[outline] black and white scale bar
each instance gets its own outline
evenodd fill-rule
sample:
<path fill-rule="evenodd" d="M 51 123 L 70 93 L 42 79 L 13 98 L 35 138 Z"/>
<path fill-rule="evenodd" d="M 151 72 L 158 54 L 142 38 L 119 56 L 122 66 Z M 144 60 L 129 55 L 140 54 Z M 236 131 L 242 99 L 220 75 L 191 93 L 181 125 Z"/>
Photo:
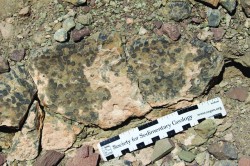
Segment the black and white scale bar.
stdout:
<path fill-rule="evenodd" d="M 175 112 L 140 126 L 127 131 L 116 136 L 108 139 L 99 143 L 98 146 L 102 159 L 106 161 L 133 151 L 139 149 L 140 149 L 161 139 L 174 136 L 176 133 L 180 132 L 200 123 L 204 120 L 208 118 L 223 118 L 226 114 L 223 104 L 220 98 L 215 98 L 208 101 L 192 106 L 186 108 L 180 109 Z"/>

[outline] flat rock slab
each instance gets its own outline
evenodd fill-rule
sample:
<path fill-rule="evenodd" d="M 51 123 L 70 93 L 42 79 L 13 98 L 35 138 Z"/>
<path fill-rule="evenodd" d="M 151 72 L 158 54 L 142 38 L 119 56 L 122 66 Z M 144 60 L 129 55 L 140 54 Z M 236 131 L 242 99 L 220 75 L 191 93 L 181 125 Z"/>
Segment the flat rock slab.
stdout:
<path fill-rule="evenodd" d="M 59 44 L 56 48 L 43 53 L 38 56 L 38 52 L 35 52 L 29 63 L 29 70 L 38 88 L 38 95 L 42 105 L 48 107 L 47 111 L 52 111 L 83 124 L 95 124 L 103 128 L 109 128 L 120 124 L 130 117 L 137 117 L 145 115 L 153 107 L 172 104 L 180 100 L 190 100 L 204 92 L 212 78 L 218 75 L 221 70 L 223 63 L 223 59 L 212 46 L 198 40 L 171 42 L 163 38 L 149 39 L 135 39 L 127 44 L 125 50 L 121 43 L 121 40 L 118 34 L 106 35 L 100 34 L 96 40 L 88 39 L 80 43 Z"/>
<path fill-rule="evenodd" d="M 35 159 L 38 156 L 39 152 L 40 138 L 41 134 L 41 129 L 39 125 L 40 124 L 42 123 L 39 118 L 40 116 L 41 118 L 41 110 L 39 110 L 38 103 L 36 100 L 32 105 L 30 109 L 26 120 L 21 130 L 21 131 L 15 133 L 15 137 L 14 135 L 12 142 L 12 145 L 7 157 L 7 160 L 10 161 L 18 160 L 23 161 Z"/>
<path fill-rule="evenodd" d="M 136 40 L 130 45 L 128 59 L 128 77 L 134 82 L 138 82 L 143 98 L 152 106 L 154 107 L 176 103 L 181 100 L 189 100 L 199 95 L 205 91 L 212 78 L 218 75 L 221 70 L 223 62 L 222 56 L 217 53 L 213 47 L 205 43 L 195 39 L 186 42 L 180 41 L 171 43 L 162 37 L 157 39 L 140 39 Z"/>
<path fill-rule="evenodd" d="M 64 158 L 64 154 L 58 152 L 53 150 L 49 150 L 51 151 L 46 151 L 44 154 L 39 156 L 36 161 L 34 165 L 35 166 L 54 166 L 59 165 L 57 164 L 61 162 L 60 161 Z"/>
<path fill-rule="evenodd" d="M 12 68 L 10 72 L 1 74 L 0 75 L 0 126 L 9 127 L 13 128 L 18 129 L 23 122 L 22 122 L 26 113 L 27 113 L 28 109 L 37 90 L 32 79 L 27 71 L 24 66 L 17 66 Z"/>

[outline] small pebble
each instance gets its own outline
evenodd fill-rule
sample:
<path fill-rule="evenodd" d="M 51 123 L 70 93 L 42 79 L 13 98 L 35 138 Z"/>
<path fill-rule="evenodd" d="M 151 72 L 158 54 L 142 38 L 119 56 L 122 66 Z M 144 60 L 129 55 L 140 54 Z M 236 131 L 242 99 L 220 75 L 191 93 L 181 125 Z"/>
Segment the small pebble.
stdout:
<path fill-rule="evenodd" d="M 10 69 L 9 64 L 7 60 L 8 59 L 6 59 L 1 56 L 0 57 L 0 75 L 2 73 L 9 72 Z"/>
<path fill-rule="evenodd" d="M 69 31 L 73 28 L 75 27 L 75 23 L 73 18 L 71 17 L 67 18 L 65 21 L 64 19 L 63 25 L 63 29 L 68 32 Z"/>
<path fill-rule="evenodd" d="M 144 35 L 148 32 L 144 27 L 140 27 L 139 31 L 139 35 Z"/>
<path fill-rule="evenodd" d="M 68 37 L 67 32 L 68 31 L 66 31 L 62 28 L 58 30 L 57 30 L 54 35 L 54 39 L 59 42 L 63 42 L 67 40 Z"/>
<path fill-rule="evenodd" d="M 75 42 L 79 42 L 81 40 L 85 37 L 90 35 L 90 30 L 88 28 L 84 28 L 80 30 L 73 30 L 71 33 L 72 40 Z"/>
<path fill-rule="evenodd" d="M 10 59 L 14 61 L 19 62 L 24 59 L 25 53 L 25 49 L 21 49 L 19 50 L 14 50 L 10 56 Z"/>
<path fill-rule="evenodd" d="M 221 16 L 220 15 L 220 11 L 217 9 L 209 9 L 207 13 L 208 21 L 208 25 L 211 27 L 218 27 L 220 23 Z"/>
<path fill-rule="evenodd" d="M 173 23 L 164 23 L 161 28 L 161 29 L 164 34 L 168 34 L 166 35 L 171 39 L 175 41 L 179 39 L 181 35 L 177 24 Z"/>
<path fill-rule="evenodd" d="M 238 166 L 250 166 L 250 157 L 248 156 L 244 156 L 242 157 L 241 157 L 238 163 Z"/>
<path fill-rule="evenodd" d="M 19 15 L 22 16 L 29 16 L 30 12 L 30 6 L 28 6 L 24 8 L 19 11 Z"/>

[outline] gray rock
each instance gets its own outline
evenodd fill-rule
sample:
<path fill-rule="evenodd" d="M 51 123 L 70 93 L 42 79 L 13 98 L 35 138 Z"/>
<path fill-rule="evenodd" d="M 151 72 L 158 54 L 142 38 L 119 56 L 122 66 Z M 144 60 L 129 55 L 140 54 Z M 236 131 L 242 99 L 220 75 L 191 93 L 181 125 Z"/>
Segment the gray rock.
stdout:
<path fill-rule="evenodd" d="M 194 130 L 195 128 L 196 133 L 198 133 L 198 135 L 205 139 L 207 139 L 211 137 L 215 132 L 217 128 L 217 126 L 213 120 L 211 119 L 206 119 L 206 120 L 196 126 L 195 126 Z"/>
<path fill-rule="evenodd" d="M 64 156 L 64 154 L 58 152 L 53 150 L 49 150 L 51 151 L 46 151 L 45 154 L 42 155 L 38 157 L 34 165 L 35 166 L 55 166 L 59 163 L 60 163 L 61 160 Z"/>
<path fill-rule="evenodd" d="M 230 13 L 231 13 L 235 10 L 236 6 L 236 0 L 220 0 L 220 4 Z"/>
<path fill-rule="evenodd" d="M 68 2 L 76 6 L 82 5 L 86 3 L 86 0 L 64 0 L 62 1 Z"/>
<path fill-rule="evenodd" d="M 1 74 L 0 77 L 0 126 L 2 126 L 14 128 L 19 129 L 23 122 L 24 117 L 25 117 L 30 105 L 36 92 L 37 91 L 33 81 L 25 67 L 26 66 L 13 66 L 10 72 Z"/>
<path fill-rule="evenodd" d="M 74 18 L 70 17 L 68 18 L 65 20 L 64 19 L 63 25 L 63 29 L 68 32 L 69 31 L 73 28 L 75 27 L 75 25 Z"/>
<path fill-rule="evenodd" d="M 241 5 L 243 10 L 247 17 L 250 17 L 250 1 L 248 0 L 241 0 Z"/>
<path fill-rule="evenodd" d="M 220 15 L 220 11 L 216 9 L 209 9 L 207 13 L 208 21 L 208 25 L 211 27 L 218 27 L 220 23 L 221 16 Z"/>
<path fill-rule="evenodd" d="M 84 25 L 90 25 L 93 21 L 92 15 L 89 13 L 88 13 L 84 15 L 79 15 L 77 18 L 77 22 L 78 22 Z"/>
<path fill-rule="evenodd" d="M 221 160 L 230 159 L 237 159 L 238 157 L 237 151 L 236 147 L 232 144 L 228 142 L 221 141 L 216 143 L 215 143 L 209 146 L 208 149 L 209 153 L 210 153 L 216 158 Z"/>
<path fill-rule="evenodd" d="M 67 31 L 62 28 L 58 30 L 57 30 L 54 35 L 54 39 L 59 42 L 63 42 L 67 40 L 68 36 L 67 35 Z"/>
<path fill-rule="evenodd" d="M 217 7 L 219 2 L 219 0 L 196 0 L 202 2 L 203 3 L 211 5 L 215 7 Z"/>
<path fill-rule="evenodd" d="M 171 152 L 174 148 L 175 147 L 173 141 L 171 139 L 167 138 L 165 139 L 164 139 L 157 141 L 154 147 L 154 150 L 151 158 L 151 162 L 152 160 L 153 162 L 161 158 Z"/>
<path fill-rule="evenodd" d="M 192 10 L 190 3 L 183 1 L 177 1 L 175 2 L 169 2 L 170 13 L 168 14 L 170 14 L 170 18 L 176 21 L 180 21 L 185 19 L 189 17 L 191 14 L 191 8 Z"/>
<path fill-rule="evenodd" d="M 0 75 L 2 73 L 9 72 L 10 69 L 9 64 L 7 60 L 8 59 L 3 58 L 5 57 L 0 56 Z"/>
<path fill-rule="evenodd" d="M 234 161 L 228 160 L 218 160 L 220 161 L 216 161 L 213 166 L 237 166 L 237 165 Z"/>
<path fill-rule="evenodd" d="M 195 159 L 196 156 L 191 152 L 190 151 L 186 151 L 182 150 L 178 155 L 179 158 L 185 161 L 190 163 L 191 162 Z"/>
<path fill-rule="evenodd" d="M 25 49 L 21 49 L 19 50 L 14 50 L 10 56 L 9 58 L 14 61 L 19 62 L 24 59 L 25 53 Z"/>
<path fill-rule="evenodd" d="M 15 133 L 15 135 L 12 140 L 12 145 L 9 152 L 8 151 L 8 156 L 7 160 L 10 161 L 18 160 L 20 161 L 31 160 L 35 159 L 38 155 L 39 154 L 40 140 L 41 130 L 41 126 L 37 126 L 37 124 L 42 124 L 42 120 L 38 117 L 43 117 L 42 112 L 42 110 L 38 107 L 38 103 L 36 100 L 32 105 L 28 113 L 27 118 L 23 126 L 22 127 L 21 131 Z"/>

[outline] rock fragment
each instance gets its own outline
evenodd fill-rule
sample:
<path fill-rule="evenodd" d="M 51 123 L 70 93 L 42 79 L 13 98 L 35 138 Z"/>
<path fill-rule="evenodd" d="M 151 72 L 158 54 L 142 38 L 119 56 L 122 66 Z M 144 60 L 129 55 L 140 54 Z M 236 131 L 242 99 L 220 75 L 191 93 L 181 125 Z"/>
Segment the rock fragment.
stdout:
<path fill-rule="evenodd" d="M 139 35 L 144 35 L 148 32 L 143 26 L 141 27 L 140 27 L 139 31 Z"/>
<path fill-rule="evenodd" d="M 160 29 L 163 24 L 161 21 L 154 21 L 153 24 L 155 28 Z"/>
<path fill-rule="evenodd" d="M 23 8 L 19 11 L 19 15 L 22 16 L 29 16 L 30 12 L 30 6 L 28 6 Z"/>
<path fill-rule="evenodd" d="M 235 87 L 230 89 L 226 94 L 226 96 L 232 99 L 237 100 L 243 102 L 247 99 L 248 95 L 248 88 L 246 87 L 238 86 L 240 87 Z"/>
<path fill-rule="evenodd" d="M 0 74 L 5 73 L 10 71 L 10 69 L 9 65 L 8 60 L 1 56 L 0 57 Z"/>
<path fill-rule="evenodd" d="M 222 39 L 225 33 L 225 30 L 224 29 L 219 27 L 220 28 L 211 28 L 211 30 L 213 33 L 214 40 L 219 41 Z"/>
<path fill-rule="evenodd" d="M 238 166 L 250 166 L 250 157 L 248 156 L 244 156 L 242 157 L 241 157 L 238 163 Z"/>
<path fill-rule="evenodd" d="M 179 39 L 181 35 L 177 24 L 173 23 L 164 23 L 161 28 L 162 32 L 165 34 L 171 39 L 175 41 Z"/>
<path fill-rule="evenodd" d="M 11 72 L 0 74 L 0 111 L 0 126 L 11 127 L 9 128 L 19 129 L 21 124 L 23 124 L 23 120 L 36 93 L 36 88 L 32 79 L 27 71 L 25 66 L 20 66 L 16 65 L 18 66 L 13 66 L 10 71 Z"/>
<path fill-rule="evenodd" d="M 250 1 L 248 0 L 241 0 L 240 3 L 241 1 L 241 5 L 244 12 L 249 19 L 250 15 Z"/>
<path fill-rule="evenodd" d="M 235 10 L 236 6 L 236 0 L 220 0 L 220 4 L 230 13 L 231 13 Z"/>
<path fill-rule="evenodd" d="M 68 2 L 76 6 L 82 5 L 86 3 L 86 0 L 64 0 L 62 1 Z"/>
<path fill-rule="evenodd" d="M 187 18 L 191 15 L 191 8 L 192 10 L 190 3 L 185 1 L 173 1 L 171 2 L 172 1 L 168 2 L 169 4 L 170 12 L 169 14 L 171 19 L 176 20 L 174 21 L 179 21 L 183 20 Z"/>
<path fill-rule="evenodd" d="M 71 37 L 74 42 L 76 42 L 80 41 L 85 37 L 90 35 L 90 30 L 88 28 L 84 28 L 80 30 L 76 30 L 76 29 L 71 32 Z"/>
<path fill-rule="evenodd" d="M 218 160 L 220 161 L 215 161 L 214 165 L 212 166 L 237 166 L 237 165 L 234 161 L 228 160 Z"/>
<path fill-rule="evenodd" d="M 39 152 L 40 139 L 41 133 L 41 127 L 36 125 L 37 124 L 42 124 L 41 119 L 38 118 L 42 116 L 42 112 L 38 106 L 38 102 L 34 102 L 31 107 L 27 116 L 27 118 L 23 126 L 22 127 L 21 131 L 15 133 L 15 135 L 13 139 L 12 145 L 8 154 L 7 160 L 10 161 L 18 160 L 20 161 L 31 160 L 37 157 Z"/>
<path fill-rule="evenodd" d="M 194 160 L 196 156 L 191 152 L 190 151 L 186 151 L 182 150 L 179 154 L 178 152 L 178 157 L 183 160 L 190 163 Z"/>
<path fill-rule="evenodd" d="M 206 120 L 202 122 L 196 126 L 195 126 L 194 130 L 195 128 L 196 133 L 200 136 L 205 139 L 207 139 L 213 136 L 214 133 L 216 132 L 217 126 L 213 120 L 211 119 L 206 119 Z"/>
<path fill-rule="evenodd" d="M 62 28 L 58 30 L 57 30 L 54 35 L 54 39 L 59 42 L 63 42 L 67 40 L 68 36 L 67 31 Z"/>
<path fill-rule="evenodd" d="M 24 59 L 26 51 L 25 53 L 25 49 L 20 49 L 18 50 L 14 50 L 10 56 L 9 58 L 14 61 L 19 62 Z"/>
<path fill-rule="evenodd" d="M 84 145 L 78 149 L 75 156 L 74 157 L 69 159 L 66 163 L 66 166 L 78 166 L 82 165 L 85 166 L 83 165 L 93 166 L 97 166 L 99 161 L 99 154 L 93 152 L 93 148 L 89 146 L 85 145 Z"/>
<path fill-rule="evenodd" d="M 217 7 L 219 2 L 219 0 L 197 0 L 200 2 L 211 5 L 214 7 Z"/>
<path fill-rule="evenodd" d="M 212 155 L 218 159 L 222 160 L 229 159 L 237 159 L 238 156 L 236 147 L 231 143 L 222 141 L 219 142 L 215 143 L 214 143 L 208 146 L 208 150 Z"/>
<path fill-rule="evenodd" d="M 173 150 L 175 146 L 173 141 L 171 139 L 167 138 L 165 139 L 164 139 L 157 141 L 154 147 L 154 149 L 153 153 L 151 157 L 151 159 L 153 162 L 161 158 L 169 153 Z"/>
<path fill-rule="evenodd" d="M 0 166 L 2 166 L 6 161 L 5 155 L 0 153 Z"/>
<path fill-rule="evenodd" d="M 63 29 L 67 32 L 74 28 L 75 26 L 74 18 L 70 17 L 66 19 L 65 19 L 63 23 Z"/>
<path fill-rule="evenodd" d="M 64 154 L 58 152 L 53 150 L 48 150 L 50 151 L 46 151 L 43 155 L 41 155 L 37 158 L 35 164 L 34 162 L 34 166 L 54 166 L 58 165 L 63 158 L 64 158 Z"/>
<path fill-rule="evenodd" d="M 10 39 L 13 35 L 14 37 L 14 26 L 12 24 L 2 21 L 0 24 L 0 31 L 2 35 L 3 38 L 6 39 Z"/>
<path fill-rule="evenodd" d="M 211 27 L 218 27 L 220 23 L 221 16 L 220 15 L 220 11 L 217 9 L 209 9 L 207 13 L 208 21 L 208 25 Z"/>
<path fill-rule="evenodd" d="M 92 15 L 89 13 L 85 14 L 82 14 L 76 17 L 78 18 L 76 18 L 77 22 L 78 22 L 84 25 L 90 25 L 93 21 Z"/>

